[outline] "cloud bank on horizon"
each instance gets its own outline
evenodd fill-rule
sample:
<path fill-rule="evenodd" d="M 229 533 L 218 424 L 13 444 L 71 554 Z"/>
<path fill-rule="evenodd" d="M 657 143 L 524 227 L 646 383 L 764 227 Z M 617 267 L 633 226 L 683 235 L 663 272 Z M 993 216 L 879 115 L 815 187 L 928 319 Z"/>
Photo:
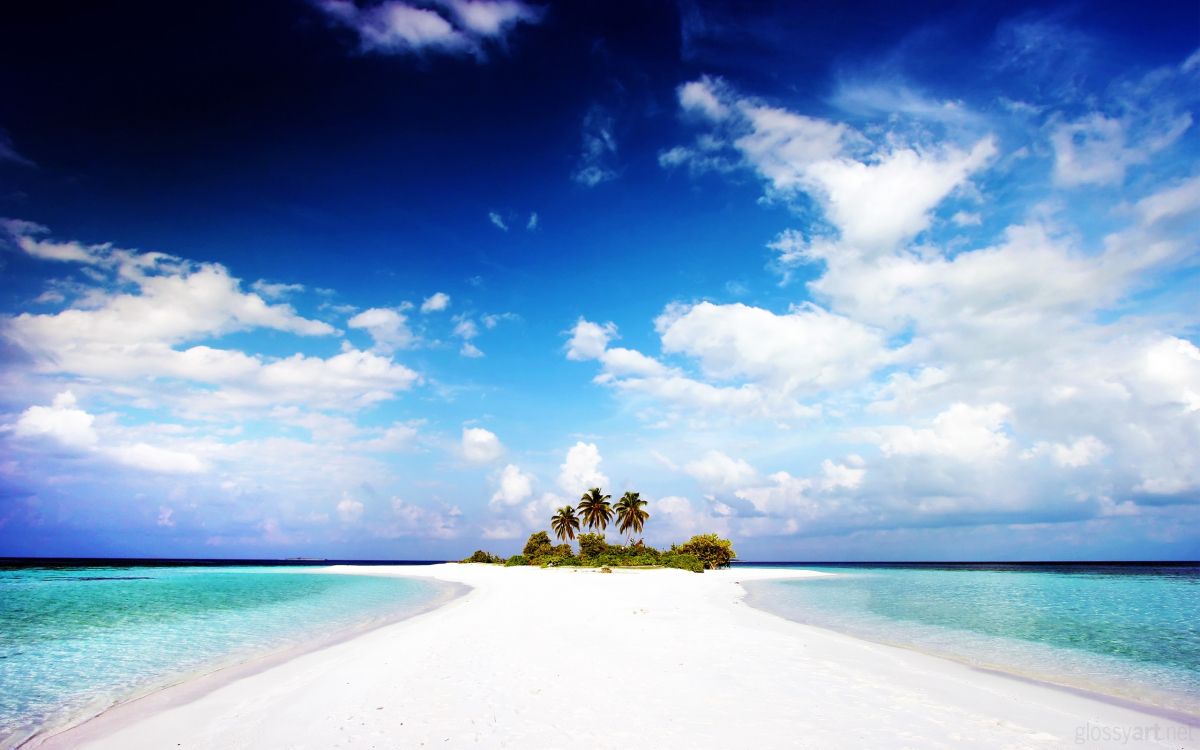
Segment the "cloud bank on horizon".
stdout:
<path fill-rule="evenodd" d="M 955 19 L 900 24 L 872 53 L 849 41 L 802 79 L 767 28 L 800 23 L 791 10 L 766 8 L 734 36 L 729 9 L 690 4 L 655 33 L 632 39 L 563 7 L 505 0 L 422 3 L 325 0 L 308 8 L 311 38 L 349 75 L 407 76 L 414 111 L 371 110 L 384 120 L 432 125 L 395 137 L 385 121 L 360 146 L 338 143 L 294 169 L 336 172 L 352 204 L 295 193 L 294 178 L 264 187 L 263 216 L 287 204 L 286 228 L 214 198 L 212 211 L 230 226 L 216 234 L 181 209 L 195 187 L 185 182 L 151 229 L 111 211 L 75 217 L 55 200 L 62 192 L 103 202 L 104 182 L 77 187 L 60 175 L 90 168 L 74 151 L 1 118 L 0 178 L 22 189 L 5 197 L 0 425 L 0 554 L 439 558 L 487 547 L 507 553 L 590 486 L 639 490 L 650 502 L 646 541 L 663 543 L 708 530 L 731 536 L 747 559 L 918 559 L 1195 558 L 1200 555 L 1200 141 L 1196 137 L 1200 49 L 1171 51 L 1163 39 L 1091 29 L 1082 18 L 1040 7 L 993 19 L 936 66 L 918 60 Z M 476 92 L 482 76 L 516 93 L 540 86 L 527 73 L 554 68 L 575 97 L 530 117 L 463 119 L 442 90 Z M 252 179 L 230 163 L 216 173 L 167 144 L 152 157 L 179 161 L 193 178 L 241 197 Z M 288 137 L 311 146 L 360 121 L 350 112 Z M 472 171 L 489 155 L 509 159 L 516 177 Z M 548 37 L 593 41 L 573 59 Z M 669 36 L 679 47 L 649 67 Z M 332 38 L 350 29 L 357 48 Z"/>

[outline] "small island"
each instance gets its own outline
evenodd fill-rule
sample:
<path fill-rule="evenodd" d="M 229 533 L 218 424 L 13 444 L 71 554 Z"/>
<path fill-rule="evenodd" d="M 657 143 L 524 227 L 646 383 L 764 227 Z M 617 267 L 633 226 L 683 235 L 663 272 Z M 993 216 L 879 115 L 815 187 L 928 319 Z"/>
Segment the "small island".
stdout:
<path fill-rule="evenodd" d="M 700 573 L 705 570 L 728 567 L 736 556 L 731 541 L 712 533 L 693 536 L 690 540 L 662 551 L 633 538 L 635 534 L 641 534 L 650 515 L 645 508 L 649 503 L 636 492 L 627 492 L 613 505 L 610 496 L 596 486 L 583 493 L 577 508 L 567 505 L 559 508 L 550 520 L 550 526 L 560 543 L 555 546 L 545 529 L 531 534 L 521 553 L 507 559 L 480 549 L 460 562 L 513 566 L 600 568 L 602 572 L 615 568 L 675 568 Z M 609 544 L 604 533 L 610 523 L 614 523 L 619 533 L 628 535 L 626 545 Z M 578 555 L 570 542 L 578 540 Z M 581 528 L 589 530 L 580 534 Z"/>

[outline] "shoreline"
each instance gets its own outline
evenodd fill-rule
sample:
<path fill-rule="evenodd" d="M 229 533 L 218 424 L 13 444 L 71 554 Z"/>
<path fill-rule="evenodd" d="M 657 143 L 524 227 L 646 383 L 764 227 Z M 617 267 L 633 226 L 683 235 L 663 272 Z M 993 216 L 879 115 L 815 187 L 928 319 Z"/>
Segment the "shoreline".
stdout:
<path fill-rule="evenodd" d="M 667 570 L 614 571 L 613 576 L 574 568 L 542 570 L 447 564 L 419 569 L 337 566 L 321 572 L 430 578 L 470 588 L 468 592 L 419 614 L 239 672 L 189 681 L 114 708 L 89 721 L 48 738 L 40 747 L 243 747 L 416 745 L 419 741 L 453 747 L 467 744 L 555 746 L 567 732 L 591 732 L 580 738 L 586 747 L 790 746 L 798 736 L 814 747 L 902 746 L 1059 747 L 1085 731 L 1114 730 L 1117 740 L 1088 746 L 1200 747 L 1198 724 L 1152 713 L 1144 705 L 1118 705 L 1103 696 L 981 669 L 943 657 L 799 623 L 749 603 L 743 582 L 829 575 L 796 569 L 742 568 L 698 574 Z M 623 691 L 642 699 L 630 711 L 641 733 L 612 723 L 610 702 Z M 605 646 L 594 660 L 577 651 L 577 630 L 596 627 Z M 1133 726 L 1171 733 L 1171 741 L 1133 744 L 1117 730 Z M 604 694 L 601 726 L 580 696 L 594 689 Z M 605 653 L 612 643 L 623 659 Z"/>
<path fill-rule="evenodd" d="M 1001 666 L 975 663 L 965 657 L 925 649 L 920 646 L 897 641 L 888 641 L 817 624 L 794 619 L 772 607 L 753 601 L 755 594 L 756 586 L 746 589 L 746 604 L 758 610 L 795 624 L 886 647 L 944 660 L 987 675 L 1014 680 L 1048 689 L 1061 691 L 1087 699 L 1109 703 L 1116 707 L 1138 712 L 1166 720 L 1200 728 L 1200 715 L 1182 710 L 1107 692 L 1099 689 L 1091 689 L 1021 672 Z M 769 583 L 772 579 L 762 579 L 753 583 Z"/>
<path fill-rule="evenodd" d="M 116 730 L 147 712 L 160 711 L 195 700 L 229 683 L 263 672 L 299 657 L 350 641 L 374 630 L 391 626 L 449 605 L 470 594 L 471 587 L 427 576 L 414 576 L 434 584 L 441 593 L 413 609 L 369 620 L 354 626 L 339 628 L 332 632 L 317 635 L 302 642 L 230 660 L 222 660 L 188 673 L 168 676 L 121 697 L 95 712 L 89 711 L 71 716 L 52 726 L 44 727 L 13 746 L 14 750 L 67 750 L 92 734 L 101 734 Z M 304 572 L 333 572 L 327 568 L 315 567 Z"/>

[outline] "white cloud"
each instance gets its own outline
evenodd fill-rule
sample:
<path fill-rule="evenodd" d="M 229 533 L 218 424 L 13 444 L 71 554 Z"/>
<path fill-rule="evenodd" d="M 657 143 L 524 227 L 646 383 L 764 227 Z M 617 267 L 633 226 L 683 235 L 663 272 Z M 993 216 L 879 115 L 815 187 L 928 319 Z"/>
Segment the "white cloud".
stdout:
<path fill-rule="evenodd" d="M 601 326 L 581 318 L 572 330 L 572 338 L 567 347 L 567 358 L 579 361 L 600 360 L 604 370 L 595 378 L 595 382 L 607 385 L 627 395 L 650 398 L 663 403 L 673 410 L 721 414 L 733 417 L 773 418 L 786 421 L 811 417 L 816 411 L 799 403 L 786 393 L 774 392 L 752 383 L 735 386 L 717 386 L 688 377 L 681 372 L 635 350 L 623 348 L 607 348 L 608 341 L 616 336 L 616 328 L 611 323 Z M 661 321 L 684 314 L 685 307 L 674 307 L 661 317 Z"/>
<path fill-rule="evenodd" d="M 771 193 L 787 197 L 799 191 L 814 197 L 851 250 L 870 253 L 887 252 L 930 226 L 932 210 L 991 160 L 997 151 L 993 137 L 980 138 L 965 150 L 950 144 L 931 149 L 889 140 L 872 149 L 866 137 L 845 124 L 812 117 L 738 96 L 730 87 L 706 77 L 679 87 L 681 109 L 702 113 L 714 131 L 697 140 L 697 147 L 676 147 L 660 154 L 660 164 L 667 168 L 687 163 L 694 169 L 728 169 L 729 160 L 721 154 L 730 148 L 767 181 Z"/>
<path fill-rule="evenodd" d="M 530 213 L 526 225 L 527 231 L 533 231 L 539 228 L 539 214 L 535 211 Z"/>
<path fill-rule="evenodd" d="M 735 145 L 749 164 L 768 180 L 774 189 L 785 192 L 803 187 L 807 182 L 809 169 L 815 165 L 833 160 L 844 151 L 846 140 L 852 137 L 852 132 L 848 126 L 790 112 L 783 109 L 742 102 L 738 108 L 749 132 L 736 139 Z"/>
<path fill-rule="evenodd" d="M 485 356 L 484 352 L 475 345 L 469 341 L 463 343 L 459 350 L 460 355 L 469 358 L 481 358 Z"/>
<path fill-rule="evenodd" d="M 444 4 L 452 10 L 460 24 L 466 30 L 485 37 L 501 37 L 519 23 L 539 23 L 543 14 L 540 9 L 515 0 L 444 0 Z"/>
<path fill-rule="evenodd" d="M 74 249 L 70 252 L 56 250 L 48 256 L 85 264 L 91 284 L 80 284 L 70 308 L 51 314 L 22 313 L 3 321 L 2 334 L 28 354 L 34 370 L 43 374 L 64 373 L 110 384 L 111 388 L 128 394 L 130 388 L 162 378 L 205 384 L 204 390 L 153 389 L 159 400 L 204 402 L 203 410 L 234 409 L 308 400 L 316 406 L 359 407 L 390 398 L 421 380 L 416 372 L 383 357 L 344 346 L 344 352 L 326 359 L 298 354 L 283 358 L 270 358 L 206 344 L 177 348 L 191 341 L 216 339 L 231 333 L 265 328 L 303 335 L 325 335 L 337 332 L 326 323 L 301 317 L 289 304 L 268 304 L 258 294 L 246 293 L 222 265 L 190 262 L 167 254 L 123 250 L 107 244 L 86 246 L 70 242 L 57 245 Z M 356 324 L 368 324 L 381 340 L 399 344 L 404 336 L 394 310 L 356 316 Z M 22 221 L 6 225 L 19 231 L 15 241 L 29 254 L 46 258 L 48 243 L 32 235 L 40 230 Z"/>
<path fill-rule="evenodd" d="M 112 284 L 135 288 L 137 293 L 97 291 L 87 300 L 87 308 L 75 308 L 49 315 L 20 314 L 14 320 L 15 327 L 47 345 L 59 340 L 82 339 L 119 344 L 135 344 L 149 340 L 176 343 L 201 336 L 209 336 L 257 328 L 268 328 L 301 335 L 328 335 L 336 332 L 329 324 L 299 316 L 289 304 L 267 304 L 258 294 L 242 292 L 239 280 L 231 276 L 225 267 L 215 263 L 194 263 L 166 254 L 120 250 L 106 244 L 86 246 L 73 242 L 54 243 L 25 234 L 16 237 L 17 245 L 32 257 L 83 263 Z"/>
<path fill-rule="evenodd" d="M 485 428 L 464 428 L 462 432 L 461 445 L 461 451 L 464 458 L 470 463 L 488 463 L 497 459 L 504 454 L 504 446 L 495 434 Z"/>
<path fill-rule="evenodd" d="M 733 490 L 749 485 L 757 479 L 757 473 L 753 467 L 742 459 L 734 459 L 720 451 L 709 450 L 701 457 L 686 464 L 683 470 L 706 487 L 721 490 Z"/>
<path fill-rule="evenodd" d="M 460 521 L 462 513 L 460 509 L 454 506 L 440 510 L 435 510 L 413 503 L 408 502 L 399 497 L 393 497 L 391 502 L 392 510 L 392 518 L 388 519 L 373 529 L 374 535 L 387 539 L 410 537 L 420 537 L 438 539 L 455 539 L 461 534 Z"/>
<path fill-rule="evenodd" d="M 977 141 L 968 152 L 947 146 L 933 153 L 923 153 L 909 147 L 885 151 L 869 163 L 843 158 L 819 162 L 805 167 L 799 184 L 822 201 L 827 217 L 839 228 L 843 240 L 853 248 L 876 252 L 891 249 L 930 226 L 930 212 L 973 173 L 987 164 L 996 153 L 995 141 L 989 137 Z"/>
<path fill-rule="evenodd" d="M 724 380 L 744 378 L 767 384 L 781 393 L 810 392 L 851 384 L 868 376 L 873 369 L 886 361 L 884 342 L 879 333 L 849 319 L 808 304 L 794 308 L 786 315 L 777 315 L 767 310 L 740 304 L 720 305 L 705 302 L 694 305 L 669 307 L 656 321 L 664 351 L 695 357 L 709 377 Z"/>
<path fill-rule="evenodd" d="M 1172 218 L 1194 214 L 1200 211 L 1200 177 L 1192 177 L 1139 200 L 1136 205 L 1136 209 L 1143 223 L 1149 225 Z"/>
<path fill-rule="evenodd" d="M 497 478 L 497 488 L 491 497 L 490 504 L 493 508 L 515 506 L 533 495 L 534 475 L 522 471 L 519 467 L 513 464 L 508 464 L 501 471 Z"/>
<path fill-rule="evenodd" d="M 680 106 L 684 111 L 697 113 L 710 120 L 718 121 L 723 119 L 729 115 L 729 107 L 721 101 L 716 89 L 722 88 L 724 83 L 720 80 L 704 76 L 700 79 L 683 84 L 676 90 Z"/>
<path fill-rule="evenodd" d="M 583 146 L 576 169 L 572 175 L 572 179 L 583 186 L 591 188 L 616 178 L 617 174 L 612 162 L 616 158 L 617 146 L 614 131 L 614 121 L 611 115 L 603 108 L 597 105 L 590 108 L 583 121 L 582 136 Z"/>
<path fill-rule="evenodd" d="M 597 359 L 602 355 L 609 342 L 618 335 L 616 327 L 612 322 L 601 325 L 580 318 L 571 330 L 571 338 L 567 345 L 567 359 L 582 361 Z"/>
<path fill-rule="evenodd" d="M 400 0 L 387 0 L 361 8 L 351 0 L 320 0 L 317 5 L 330 19 L 356 31 L 363 50 L 386 54 L 437 52 L 483 56 L 485 40 L 502 40 L 516 26 L 523 23 L 537 24 L 543 14 L 536 8 L 514 0 L 442 0 L 433 7 L 419 7 Z"/>
<path fill-rule="evenodd" d="M 108 455 L 121 464 L 147 471 L 170 474 L 193 474 L 203 472 L 208 468 L 204 462 L 194 455 L 179 451 L 164 448 L 144 443 L 136 443 L 131 445 L 116 446 L 103 449 Z"/>
<path fill-rule="evenodd" d="M 442 292 L 437 292 L 429 297 L 425 298 L 420 307 L 420 312 L 425 313 L 438 312 L 446 310 L 450 304 L 450 296 Z"/>
<path fill-rule="evenodd" d="M 525 531 L 523 526 L 512 520 L 501 520 L 485 525 L 482 530 L 482 538 L 488 540 L 502 540 L 517 539 L 524 535 Z"/>
<path fill-rule="evenodd" d="M 1156 132 L 1146 133 L 1138 144 L 1129 145 L 1129 125 L 1126 121 L 1094 112 L 1082 118 L 1058 124 L 1049 137 L 1055 152 L 1054 177 L 1057 183 L 1068 186 L 1117 184 L 1123 181 L 1128 167 L 1148 162 L 1152 155 L 1177 141 L 1191 125 L 1191 115 L 1184 114 L 1157 125 Z"/>
<path fill-rule="evenodd" d="M 346 523 L 354 523 L 361 519 L 364 509 L 364 504 L 345 495 L 342 498 L 336 505 L 336 511 L 340 519 Z"/>
<path fill-rule="evenodd" d="M 507 232 L 509 228 L 501 215 L 495 211 L 491 211 L 488 215 L 489 221 L 495 226 L 501 230 Z"/>
<path fill-rule="evenodd" d="M 593 443 L 586 443 L 579 441 L 568 450 L 564 462 L 560 467 L 558 482 L 559 487 L 570 496 L 578 496 L 591 487 L 603 487 L 609 483 L 608 477 L 600 471 L 601 456 L 598 447 Z"/>
<path fill-rule="evenodd" d="M 410 347 L 415 343 L 415 337 L 407 324 L 407 317 L 393 308 L 370 308 L 349 319 L 346 324 L 351 328 L 366 330 L 373 340 L 377 350 L 385 353 Z"/>
<path fill-rule="evenodd" d="M 292 294 L 302 292 L 305 288 L 303 284 L 273 283 L 260 279 L 251 284 L 251 288 L 256 292 L 265 298 L 274 299 L 282 299 Z"/>
<path fill-rule="evenodd" d="M 1012 411 L 1007 406 L 998 403 L 976 406 L 957 402 L 935 417 L 929 427 L 894 426 L 875 428 L 864 428 L 860 433 L 862 437 L 877 443 L 885 456 L 904 455 L 927 455 L 948 457 L 964 461 L 992 460 L 1008 451 L 1011 441 L 1004 429 Z"/>
<path fill-rule="evenodd" d="M 1039 442 L 1026 454 L 1031 457 L 1044 454 L 1050 455 L 1055 464 L 1064 468 L 1078 468 L 1093 464 L 1108 452 L 1107 448 L 1104 443 L 1094 436 L 1087 435 L 1068 443 L 1057 443 Z"/>
<path fill-rule="evenodd" d="M 453 330 L 453 335 L 468 341 L 478 336 L 479 332 L 477 324 L 471 319 L 465 315 L 455 316 L 455 326 Z"/>
<path fill-rule="evenodd" d="M 94 416 L 77 408 L 77 401 L 72 391 L 65 391 L 56 395 L 51 406 L 31 406 L 22 413 L 14 427 L 15 434 L 22 438 L 49 437 L 67 447 L 82 449 L 90 449 L 97 445 L 98 438 L 93 426 Z"/>
<path fill-rule="evenodd" d="M 48 438 L 67 448 L 87 453 L 92 453 L 133 468 L 151 472 L 173 474 L 187 474 L 203 472 L 208 468 L 205 462 L 191 453 L 149 444 L 145 442 L 117 443 L 102 442 L 94 426 L 95 416 L 77 407 L 77 401 L 71 390 L 57 394 L 50 407 L 35 405 L 25 410 L 10 428 L 17 438 Z"/>
<path fill-rule="evenodd" d="M 861 457 L 853 454 L 846 458 L 844 463 L 837 463 L 828 459 L 823 460 L 821 465 L 822 475 L 818 482 L 819 488 L 826 491 L 842 489 L 852 490 L 861 486 L 866 473 L 865 462 Z"/>
<path fill-rule="evenodd" d="M 960 227 L 967 227 L 978 226 L 982 224 L 982 216 L 977 212 L 958 211 L 951 216 L 951 221 L 956 225 Z"/>

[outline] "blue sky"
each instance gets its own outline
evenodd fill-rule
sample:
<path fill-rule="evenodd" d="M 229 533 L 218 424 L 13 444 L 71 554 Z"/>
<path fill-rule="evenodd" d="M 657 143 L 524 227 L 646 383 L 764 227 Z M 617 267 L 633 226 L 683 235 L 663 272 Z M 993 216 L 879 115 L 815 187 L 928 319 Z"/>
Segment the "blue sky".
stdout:
<path fill-rule="evenodd" d="M 848 5 L 816 14 L 788 3 L 527 3 L 520 0 L 329 1 L 5 10 L 0 43 L 0 555 L 445 558 L 483 547 L 507 554 L 593 483 L 650 499 L 647 541 L 662 545 L 710 529 L 730 536 L 744 559 L 1193 559 L 1200 557 L 1199 140 L 1195 137 L 1200 71 L 1196 12 L 1174 3 Z"/>

